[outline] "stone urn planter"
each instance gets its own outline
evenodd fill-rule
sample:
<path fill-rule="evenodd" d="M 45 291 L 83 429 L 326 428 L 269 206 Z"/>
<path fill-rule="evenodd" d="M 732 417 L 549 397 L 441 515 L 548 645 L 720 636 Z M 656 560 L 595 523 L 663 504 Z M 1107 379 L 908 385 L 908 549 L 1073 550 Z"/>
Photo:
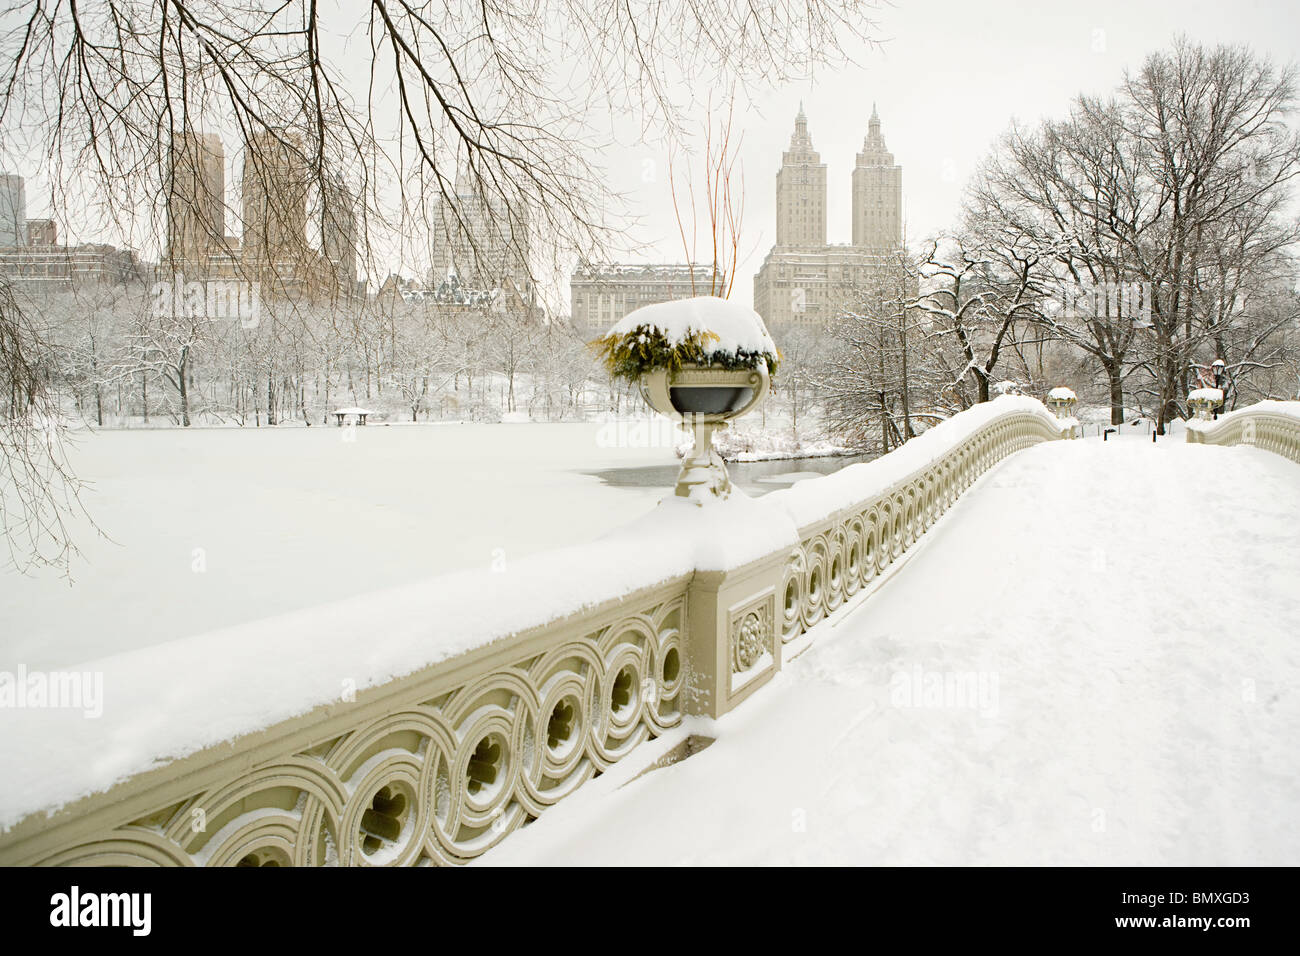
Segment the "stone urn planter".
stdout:
<path fill-rule="evenodd" d="M 1077 403 L 1077 397 L 1073 390 L 1067 387 L 1055 387 L 1048 392 L 1047 402 L 1052 408 L 1060 426 L 1062 437 L 1071 439 L 1081 437 L 1081 428 L 1074 416 L 1074 409 Z"/>
<path fill-rule="evenodd" d="M 727 426 L 728 421 L 745 414 L 765 398 L 770 386 L 770 372 L 762 364 L 751 370 L 729 370 L 691 364 L 674 371 L 659 369 L 644 373 L 640 381 L 641 392 L 647 403 L 657 412 L 692 427 L 694 438 L 691 450 L 684 456 L 675 491 L 678 496 L 699 499 L 706 496 L 726 497 L 732 489 L 724 462 L 713 446 L 713 433 Z"/>
<path fill-rule="evenodd" d="M 770 386 L 770 376 L 766 367 L 761 365 L 751 370 L 730 370 L 689 364 L 676 371 L 657 369 L 645 373 L 638 379 L 642 395 L 654 410 L 676 420 L 690 422 L 708 418 L 719 423 L 745 414 L 763 400 Z"/>
<path fill-rule="evenodd" d="M 1224 395 L 1222 389 L 1206 387 L 1192 390 L 1188 395 L 1188 403 L 1192 411 L 1195 420 L 1208 421 L 1213 420 L 1215 410 L 1223 403 Z"/>
<path fill-rule="evenodd" d="M 713 447 L 713 435 L 730 421 L 752 410 L 766 397 L 779 355 L 760 317 L 751 309 L 710 295 L 648 306 L 630 313 L 594 344 L 602 351 L 612 375 L 635 381 L 643 398 L 654 411 L 692 427 L 694 438 L 692 449 L 685 455 L 674 493 L 699 502 L 728 496 L 732 488 L 723 460 Z"/>
<path fill-rule="evenodd" d="M 1048 404 L 1052 406 L 1057 419 L 1065 419 L 1073 416 L 1073 410 L 1077 402 L 1077 397 L 1073 390 L 1067 387 L 1055 387 L 1048 392 Z"/>

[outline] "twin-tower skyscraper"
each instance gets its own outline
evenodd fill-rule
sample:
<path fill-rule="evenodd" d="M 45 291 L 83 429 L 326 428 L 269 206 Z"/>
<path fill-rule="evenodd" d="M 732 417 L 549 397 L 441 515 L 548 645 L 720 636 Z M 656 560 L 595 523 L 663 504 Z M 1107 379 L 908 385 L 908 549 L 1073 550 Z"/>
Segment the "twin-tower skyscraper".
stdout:
<path fill-rule="evenodd" d="M 881 269 L 902 246 L 902 170 L 885 144 L 874 103 L 862 149 L 857 155 L 851 182 L 852 243 L 835 244 L 827 242 L 827 168 L 814 148 L 802 104 L 795 120 L 795 128 L 776 177 L 776 242 L 755 278 L 754 305 L 767 322 L 826 322 L 843 297 Z"/>

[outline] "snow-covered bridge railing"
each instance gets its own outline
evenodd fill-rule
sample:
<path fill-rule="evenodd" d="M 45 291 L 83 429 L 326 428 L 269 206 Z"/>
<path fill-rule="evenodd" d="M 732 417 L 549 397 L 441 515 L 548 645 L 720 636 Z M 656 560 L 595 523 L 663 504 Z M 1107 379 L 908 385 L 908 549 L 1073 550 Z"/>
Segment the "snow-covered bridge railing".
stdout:
<path fill-rule="evenodd" d="M 979 476 L 1007 455 L 1042 441 L 1073 437 L 1074 420 L 1053 418 L 1037 400 L 1022 398 L 1005 398 L 973 408 L 938 425 L 891 454 L 864 465 L 851 466 L 822 479 L 801 482 L 766 499 L 783 507 L 799 527 L 800 544 L 787 562 L 781 592 L 783 596 L 782 639 L 789 644 L 863 588 L 867 588 L 920 537 Z"/>
<path fill-rule="evenodd" d="M 1225 445 L 1251 445 L 1283 456 L 1300 464 L 1300 401 L 1263 401 L 1223 415 L 1214 421 L 1193 420 L 1188 422 L 1186 440 L 1190 443 Z"/>
<path fill-rule="evenodd" d="M 0 865 L 401 865 L 463 862 L 481 853 L 641 742 L 680 722 L 685 672 L 682 643 L 692 555 L 687 542 L 643 556 L 633 540 L 622 538 L 549 554 L 547 565 L 520 560 L 503 572 L 465 573 L 83 665 L 102 676 L 104 708 L 98 721 L 70 711 L 11 710 L 1 744 Z"/>
<path fill-rule="evenodd" d="M 892 454 L 754 501 L 739 495 L 703 506 L 669 495 L 653 513 L 594 543 L 518 560 L 495 570 L 466 572 L 88 663 L 79 669 L 103 678 L 103 714 L 93 722 L 77 711 L 41 708 L 9 710 L 0 742 L 0 860 L 2 864 L 393 865 L 464 862 L 482 853 L 642 742 L 677 725 L 685 713 L 715 717 L 732 709 L 778 672 L 792 640 L 875 582 L 982 472 L 1016 449 L 1071 433 L 1031 398 L 1001 398 L 942 423 Z"/>

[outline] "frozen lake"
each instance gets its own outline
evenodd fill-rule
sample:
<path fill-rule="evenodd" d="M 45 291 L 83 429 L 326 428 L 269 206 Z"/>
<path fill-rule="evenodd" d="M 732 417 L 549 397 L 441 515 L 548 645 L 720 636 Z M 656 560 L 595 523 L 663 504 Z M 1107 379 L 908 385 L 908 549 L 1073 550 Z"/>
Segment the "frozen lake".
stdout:
<path fill-rule="evenodd" d="M 259 429 L 165 429 L 82 433 L 72 455 L 75 470 L 90 485 L 82 499 L 110 541 L 80 523 L 74 530 L 84 557 L 74 565 L 72 583 L 54 573 L 0 572 L 0 670 L 52 669 L 458 569 L 497 563 L 546 548 L 590 540 L 650 509 L 672 486 L 678 463 L 663 431 L 583 424 L 424 425 Z M 752 495 L 782 487 L 793 477 L 842 467 L 847 458 L 732 465 L 733 478 Z"/>

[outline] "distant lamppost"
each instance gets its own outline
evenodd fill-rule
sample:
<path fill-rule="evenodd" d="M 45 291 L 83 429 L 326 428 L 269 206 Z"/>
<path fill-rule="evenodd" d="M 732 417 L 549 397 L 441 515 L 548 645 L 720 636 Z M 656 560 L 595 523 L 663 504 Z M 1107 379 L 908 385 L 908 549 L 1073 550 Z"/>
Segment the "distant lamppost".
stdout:
<path fill-rule="evenodd" d="M 1221 358 L 1216 358 L 1212 364 L 1211 368 L 1213 373 L 1215 387 L 1219 389 L 1226 399 L 1228 387 L 1228 376 L 1226 364 Z M 1217 419 L 1218 414 L 1224 410 L 1223 401 L 1216 408 L 1213 416 Z"/>

